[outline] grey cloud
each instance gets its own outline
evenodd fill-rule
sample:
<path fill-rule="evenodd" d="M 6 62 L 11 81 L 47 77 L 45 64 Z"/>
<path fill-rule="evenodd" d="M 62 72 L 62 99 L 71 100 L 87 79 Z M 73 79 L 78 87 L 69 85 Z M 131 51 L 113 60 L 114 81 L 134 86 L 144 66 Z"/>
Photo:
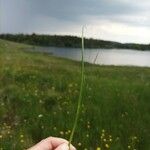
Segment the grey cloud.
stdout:
<path fill-rule="evenodd" d="M 41 31 L 54 33 L 59 31 L 58 28 L 61 28 L 61 31 L 67 32 L 67 26 L 68 28 L 74 25 L 80 25 L 88 23 L 93 20 L 88 20 L 88 19 L 97 18 L 100 20 L 106 20 L 114 22 L 119 22 L 125 24 L 136 26 L 140 26 L 147 27 L 150 25 L 149 17 L 150 11 L 150 4 L 149 0 L 143 0 L 141 3 L 141 0 L 83 0 L 0 0 L 0 4 L 1 8 L 0 13 L 1 13 L 0 28 L 0 32 L 43 32 Z M 142 15 L 147 19 L 139 19 Z"/>
<path fill-rule="evenodd" d="M 39 0 L 28 0 L 28 4 L 30 8 L 30 12 L 34 15 L 39 15 L 50 16 L 58 19 L 65 20 L 77 20 L 82 18 L 83 19 L 82 17 L 89 15 L 93 15 L 99 16 L 103 15 L 110 16 L 108 15 L 126 14 L 138 12 L 140 8 L 138 7 L 140 6 L 132 5 L 128 4 L 130 3 L 126 3 L 119 1 L 116 3 L 112 0 L 99 0 L 101 1 L 95 0 L 79 0 L 81 1 L 75 0 L 43 0 L 45 1 Z"/>

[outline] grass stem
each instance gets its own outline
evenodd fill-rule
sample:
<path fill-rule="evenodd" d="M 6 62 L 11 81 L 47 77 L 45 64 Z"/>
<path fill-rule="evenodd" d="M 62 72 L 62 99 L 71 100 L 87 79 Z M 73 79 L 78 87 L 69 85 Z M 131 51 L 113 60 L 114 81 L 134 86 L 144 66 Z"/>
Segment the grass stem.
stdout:
<path fill-rule="evenodd" d="M 69 140 L 69 150 L 70 150 L 71 143 L 73 139 L 75 130 L 76 130 L 77 124 L 79 117 L 80 113 L 81 105 L 83 94 L 84 79 L 84 25 L 82 28 L 82 47 L 81 51 L 82 55 L 81 62 L 82 63 L 81 66 L 81 78 L 80 89 L 78 101 L 77 109 L 75 119 L 71 133 Z"/>

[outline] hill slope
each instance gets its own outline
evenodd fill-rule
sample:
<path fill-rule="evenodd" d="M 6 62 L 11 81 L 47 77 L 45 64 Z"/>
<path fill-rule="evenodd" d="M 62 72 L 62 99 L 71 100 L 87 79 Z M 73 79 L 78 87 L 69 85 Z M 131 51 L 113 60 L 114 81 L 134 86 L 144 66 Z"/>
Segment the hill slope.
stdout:
<path fill-rule="evenodd" d="M 64 47 L 68 47 L 79 48 L 81 47 L 81 41 L 80 37 L 73 36 L 69 36 L 51 35 L 40 35 L 34 34 L 30 35 L 18 34 L 12 35 L 14 34 L 0 34 L 0 38 L 3 39 L 4 39 L 17 42 L 29 44 L 33 45 L 46 46 Z M 120 43 L 111 41 L 107 41 L 94 39 L 85 39 L 85 47 L 88 48 L 105 48 L 107 49 L 112 48 L 129 49 L 146 50 L 150 50 L 150 44 L 148 45 L 144 44 L 126 43 Z"/>
<path fill-rule="evenodd" d="M 0 122 L 0 132 L 1 148 L 6 150 L 13 149 L 18 150 L 27 148 L 38 141 L 48 136 L 58 136 L 68 139 L 70 134 L 76 109 L 77 100 L 79 92 L 80 76 L 80 64 L 81 63 L 44 54 L 34 53 L 23 51 L 30 46 L 0 40 Z M 100 147 L 104 150 L 109 146 L 111 150 L 125 150 L 129 148 L 133 149 L 144 150 L 150 149 L 150 145 L 149 141 L 150 137 L 150 117 L 149 113 L 150 107 L 150 69 L 148 68 L 100 66 L 85 64 L 85 71 L 86 75 L 82 110 L 78 126 L 73 143 L 77 148 L 79 150 L 87 149 L 90 150 L 94 150 L 98 147 Z"/>

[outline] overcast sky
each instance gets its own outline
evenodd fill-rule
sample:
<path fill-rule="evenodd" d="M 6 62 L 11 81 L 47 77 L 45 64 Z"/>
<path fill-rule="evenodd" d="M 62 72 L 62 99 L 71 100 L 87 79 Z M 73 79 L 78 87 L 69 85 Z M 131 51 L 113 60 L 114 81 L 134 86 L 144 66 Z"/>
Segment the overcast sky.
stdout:
<path fill-rule="evenodd" d="M 124 42 L 150 43 L 150 0 L 0 0 L 0 33 L 29 33 L 52 34 L 79 35 L 80 37 L 81 32 L 81 28 L 84 24 L 86 28 L 85 33 L 86 37 L 90 37 L 95 38 L 109 40 Z"/>

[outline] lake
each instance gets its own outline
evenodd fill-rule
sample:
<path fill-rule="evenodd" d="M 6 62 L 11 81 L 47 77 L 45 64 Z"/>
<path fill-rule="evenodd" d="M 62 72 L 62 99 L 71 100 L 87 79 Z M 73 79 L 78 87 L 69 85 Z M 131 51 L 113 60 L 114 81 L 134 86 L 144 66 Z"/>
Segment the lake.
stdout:
<path fill-rule="evenodd" d="M 85 49 L 84 58 L 85 62 L 93 63 L 103 65 L 107 65 L 124 66 L 137 66 L 146 67 L 150 67 L 150 51 L 128 50 L 130 49 Z M 67 58 L 74 60 L 81 60 L 81 49 L 73 48 L 64 48 L 46 47 L 35 47 L 31 50 L 33 51 L 44 52 L 52 54 L 55 56 L 57 56 Z"/>

